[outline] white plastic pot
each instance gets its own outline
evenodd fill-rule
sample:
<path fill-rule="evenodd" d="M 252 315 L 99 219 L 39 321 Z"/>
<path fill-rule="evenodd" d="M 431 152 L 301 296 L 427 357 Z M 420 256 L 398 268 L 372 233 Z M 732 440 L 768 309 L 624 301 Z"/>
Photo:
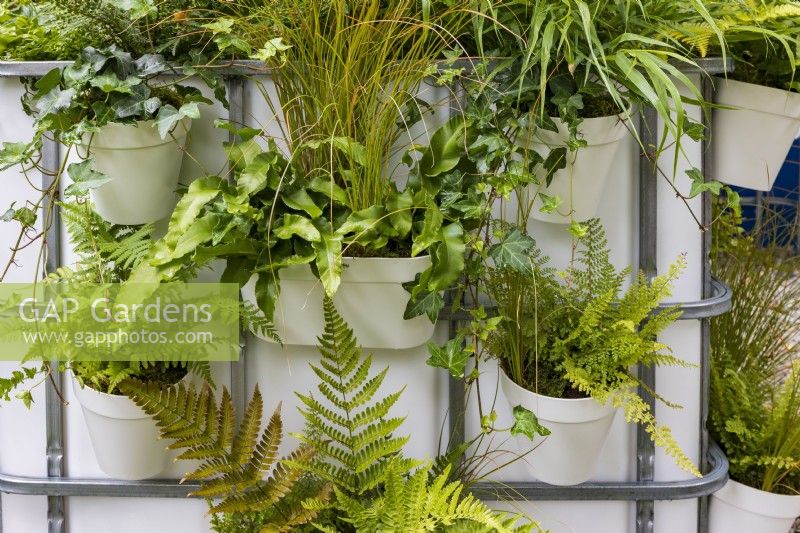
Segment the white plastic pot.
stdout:
<path fill-rule="evenodd" d="M 94 158 L 94 168 L 113 179 L 90 192 L 97 212 L 106 220 L 114 224 L 141 224 L 158 221 L 171 215 L 177 201 L 176 190 L 178 185 L 186 140 L 192 121 L 186 117 L 172 130 L 172 135 L 162 140 L 152 121 L 145 121 L 134 124 L 108 124 L 93 136 L 88 147 L 89 155 Z"/>
<path fill-rule="evenodd" d="M 775 494 L 756 489 L 729 479 L 724 487 L 712 495 L 709 512 L 709 533 L 728 533 L 736 531 L 766 533 L 789 533 L 795 521 L 800 514 L 800 496 Z"/>
<path fill-rule="evenodd" d="M 429 267 L 431 263 L 429 255 L 415 258 L 345 258 L 341 284 L 334 298 L 334 302 L 339 312 L 355 333 L 360 345 L 365 348 L 407 349 L 425 344 L 433 335 L 435 325 L 424 315 L 406 321 L 403 316 L 410 296 L 401 284 L 414 280 L 415 276 Z M 320 280 L 315 277 L 308 265 L 288 267 L 280 271 L 281 292 L 275 311 L 275 325 L 283 344 L 316 346 L 324 328 L 323 306 L 322 301 L 324 292 Z M 255 278 L 242 288 L 243 299 L 255 304 Z"/>
<path fill-rule="evenodd" d="M 520 405 L 536 414 L 541 424 L 552 432 L 546 437 L 537 436 L 533 443 L 525 436 L 516 436 L 520 450 L 524 452 L 534 449 L 522 459 L 536 478 L 549 484 L 564 486 L 575 485 L 589 480 L 595 472 L 600 454 L 609 434 L 616 411 L 610 404 L 602 405 L 591 398 L 579 399 L 565 399 L 549 397 L 532 392 L 514 383 L 501 368 L 500 373 L 501 387 L 511 407 Z"/>
<path fill-rule="evenodd" d="M 566 224 L 570 222 L 570 210 L 574 219 L 580 221 L 589 219 L 595 216 L 614 161 L 622 145 L 623 140 L 629 132 L 623 115 L 584 119 L 579 129 L 579 135 L 588 145 L 575 151 L 567 151 L 567 166 L 553 174 L 550 186 L 536 185 L 528 187 L 531 198 L 537 191 L 550 196 L 558 196 L 563 202 L 557 211 L 550 213 L 541 212 L 542 203 L 538 195 L 534 199 L 533 209 L 531 216 L 535 219 L 551 223 Z M 546 158 L 552 149 L 564 146 L 569 137 L 568 129 L 565 123 L 557 118 L 553 118 L 559 131 L 553 132 L 539 128 L 529 137 L 521 137 L 516 140 L 518 145 L 534 151 Z M 543 181 L 545 177 L 543 171 L 539 177 Z"/>
<path fill-rule="evenodd" d="M 714 103 L 738 109 L 713 109 L 714 130 L 711 138 L 715 178 L 724 183 L 769 192 L 774 182 L 800 127 L 800 94 L 765 86 L 718 78 Z"/>
<path fill-rule="evenodd" d="M 174 460 L 175 454 L 166 450 L 167 442 L 161 439 L 154 419 L 149 416 L 129 398 L 125 396 L 108 394 L 97 391 L 88 386 L 81 387 L 73 376 L 72 380 L 74 394 L 81 405 L 94 452 L 100 469 L 112 478 L 127 480 L 141 480 L 159 476 Z"/>

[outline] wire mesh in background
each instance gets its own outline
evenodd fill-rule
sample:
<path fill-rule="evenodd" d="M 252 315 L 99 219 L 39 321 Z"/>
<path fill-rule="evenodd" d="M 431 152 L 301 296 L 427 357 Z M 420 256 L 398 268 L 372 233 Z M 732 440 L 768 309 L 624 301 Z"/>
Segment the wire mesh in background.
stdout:
<path fill-rule="evenodd" d="M 742 202 L 743 225 L 746 231 L 752 230 L 756 226 L 763 221 L 764 217 L 770 216 L 772 227 L 776 230 L 773 235 L 783 245 L 791 247 L 795 253 L 800 254 L 800 232 L 798 227 L 800 223 L 798 216 L 800 212 L 800 138 L 797 138 L 791 148 L 774 184 L 772 190 L 766 192 L 737 187 L 733 188 L 739 192 Z"/>

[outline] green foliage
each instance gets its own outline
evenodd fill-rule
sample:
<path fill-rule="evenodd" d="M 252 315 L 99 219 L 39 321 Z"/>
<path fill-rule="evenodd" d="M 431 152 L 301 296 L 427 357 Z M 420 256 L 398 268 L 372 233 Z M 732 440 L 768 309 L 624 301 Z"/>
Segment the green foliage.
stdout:
<path fill-rule="evenodd" d="M 439 531 L 489 531 L 501 533 L 516 531 L 523 532 L 532 531 L 536 525 L 530 524 L 520 527 L 515 527 L 518 517 L 514 515 L 509 517 L 493 511 L 471 494 L 462 495 L 463 485 L 457 481 L 449 481 L 449 470 L 431 479 L 428 469 L 423 468 L 406 477 L 404 468 L 393 459 L 388 465 L 384 492 L 381 497 L 367 502 L 347 495 L 337 489 L 337 497 L 346 515 L 357 531 L 365 532 L 382 531 L 417 533 Z"/>
<path fill-rule="evenodd" d="M 180 58 L 194 50 L 205 50 L 212 37 L 212 33 L 203 29 L 202 25 L 231 6 L 223 0 L 42 0 L 5 0 L 0 9 L 0 52 L 9 60 L 72 60 L 86 47 L 104 48 L 113 45 L 134 54 L 163 53 L 171 58 Z"/>
<path fill-rule="evenodd" d="M 170 449 L 181 450 L 180 459 L 201 461 L 201 465 L 183 478 L 202 481 L 200 489 L 192 494 L 209 499 L 210 513 L 217 515 L 216 521 L 221 525 L 227 520 L 246 521 L 250 513 L 258 513 L 264 527 L 251 530 L 275 532 L 291 531 L 314 520 L 329 496 L 330 486 L 318 484 L 300 497 L 298 493 L 303 472 L 291 463 L 308 461 L 315 453 L 312 447 L 303 446 L 279 462 L 277 456 L 283 432 L 279 405 L 262 432 L 263 400 L 257 387 L 237 429 L 233 404 L 229 392 L 224 390 L 218 407 L 212 390 L 206 385 L 198 392 L 193 385 L 164 388 L 159 384 L 128 380 L 121 387 L 145 412 L 154 417 L 164 438 L 171 439 Z"/>
<path fill-rule="evenodd" d="M 734 2 L 713 0 L 705 2 L 713 22 L 699 18 L 696 13 L 687 10 L 683 19 L 671 21 L 662 29 L 663 33 L 688 45 L 700 55 L 719 54 L 726 46 L 736 61 L 735 69 L 729 76 L 737 80 L 780 88 L 797 90 L 798 86 L 794 77 L 798 64 L 797 51 L 800 44 L 800 3 L 794 0 L 770 0 L 766 1 L 748 0 Z"/>
<path fill-rule="evenodd" d="M 400 392 L 383 397 L 376 396 L 386 375 L 387 369 L 371 376 L 371 355 L 363 356 L 352 331 L 342 319 L 329 298 L 324 299 L 325 330 L 320 340 L 321 361 L 312 367 L 318 379 L 318 396 L 299 394 L 306 423 L 306 432 L 296 435 L 302 443 L 298 449 L 275 465 L 282 429 L 279 406 L 259 438 L 263 401 L 257 387 L 236 433 L 233 401 L 225 388 L 218 406 L 208 385 L 199 391 L 182 383 L 169 388 L 132 379 L 122 383 L 122 388 L 144 411 L 155 418 L 163 437 L 173 441 L 169 448 L 183 450 L 179 458 L 203 463 L 184 478 L 203 482 L 195 495 L 209 498 L 214 529 L 220 533 L 295 531 L 353 532 L 396 531 L 470 531 L 527 532 L 538 528 L 535 522 L 517 526 L 520 516 L 494 512 L 470 494 L 465 494 L 462 482 L 452 480 L 448 466 L 431 475 L 428 465 L 403 457 L 402 448 L 408 438 L 393 436 L 405 418 L 391 417 L 389 411 L 399 398 Z"/>
<path fill-rule="evenodd" d="M 6 378 L 0 378 L 0 400 L 5 401 L 10 401 L 12 393 L 26 383 L 30 382 L 39 374 L 48 371 L 44 368 L 22 367 L 18 370 L 13 371 L 10 377 Z M 15 398 L 23 401 L 26 407 L 30 407 L 32 400 L 32 395 L 29 388 L 16 393 Z"/>
<path fill-rule="evenodd" d="M 560 276 L 547 266 L 548 259 L 533 245 L 528 253 L 528 268 L 521 271 L 509 266 L 499 266 L 488 272 L 487 291 L 498 306 L 498 311 L 503 320 L 487 339 L 488 351 L 499 358 L 502 366 L 512 380 L 530 390 L 553 397 L 591 397 L 603 405 L 607 402 L 623 409 L 627 421 L 642 424 L 656 444 L 662 447 L 685 470 L 699 475 L 697 469 L 680 449 L 667 427 L 658 425 L 647 403 L 637 393 L 639 382 L 632 370 L 638 365 L 688 365 L 672 355 L 668 347 L 657 341 L 658 335 L 678 318 L 680 311 L 673 307 L 660 309 L 658 304 L 670 296 L 671 286 L 686 265 L 683 257 L 671 266 L 668 272 L 649 281 L 641 273 L 626 291 L 622 288 L 630 276 L 630 270 L 617 271 L 610 262 L 605 232 L 597 219 L 582 224 L 584 229 L 575 261 Z"/>
<path fill-rule="evenodd" d="M 402 475 L 418 464 L 414 461 L 397 456 L 409 438 L 393 436 L 405 418 L 387 416 L 400 396 L 400 391 L 378 399 L 374 399 L 386 375 L 388 368 L 370 377 L 372 355 L 363 356 L 352 331 L 337 312 L 330 298 L 324 300 L 325 330 L 319 339 L 321 359 L 319 365 L 311 365 L 319 381 L 317 389 L 320 396 L 297 394 L 304 406 L 301 410 L 308 427 L 300 439 L 317 450 L 316 459 L 307 466 L 308 470 L 321 478 L 336 484 L 339 492 L 357 498 L 374 490 L 387 479 L 389 463 L 393 461 L 395 470 Z"/>
<path fill-rule="evenodd" d="M 306 175 L 302 163 L 303 153 L 287 157 L 278 148 L 273 138 L 266 138 L 268 147 L 265 151 L 258 142 L 265 132 L 248 128 L 238 129 L 228 123 L 220 123 L 222 127 L 238 134 L 242 140 L 225 146 L 235 177 L 232 183 L 217 176 L 209 176 L 193 182 L 174 210 L 166 236 L 153 247 L 131 277 L 138 282 L 163 280 L 190 266 L 201 267 L 217 257 L 225 257 L 229 262 L 222 281 L 245 284 L 254 273 L 259 275 L 255 289 L 258 305 L 267 320 L 272 320 L 279 289 L 280 270 L 293 265 L 312 264 L 327 294 L 334 295 L 340 283 L 344 256 L 357 250 L 368 251 L 367 255 L 393 254 L 397 249 L 431 255 L 432 266 L 413 282 L 406 285 L 412 296 L 406 314 L 408 318 L 425 314 L 435 321 L 442 302 L 438 292 L 455 284 L 465 267 L 466 242 L 471 238 L 468 231 L 478 226 L 486 211 L 481 182 L 466 154 L 467 146 L 458 144 L 461 151 L 456 166 L 448 171 L 426 169 L 421 163 L 413 167 L 408 183 L 402 191 L 392 184 L 380 203 L 355 212 L 347 204 L 345 190 L 328 174 Z M 467 141 L 471 138 L 466 123 L 459 118 L 443 127 Z M 454 151 L 432 142 L 430 146 L 416 148 L 423 160 L 439 158 L 441 150 Z M 329 150 L 359 150 L 354 140 L 337 138 L 331 141 Z"/>
<path fill-rule="evenodd" d="M 798 259 L 790 247 L 781 245 L 781 239 L 788 236 L 780 232 L 777 215 L 767 211 L 762 221 L 750 235 L 741 230 L 741 220 L 734 211 L 724 213 L 720 230 L 714 234 L 713 272 L 733 290 L 731 312 L 711 319 L 711 384 L 709 426 L 712 438 L 721 445 L 730 460 L 730 477 L 744 484 L 770 492 L 796 494 L 800 487 L 800 367 L 797 362 L 800 348 L 796 342 L 800 327 L 796 312 L 800 304 L 800 287 L 797 283 Z"/>

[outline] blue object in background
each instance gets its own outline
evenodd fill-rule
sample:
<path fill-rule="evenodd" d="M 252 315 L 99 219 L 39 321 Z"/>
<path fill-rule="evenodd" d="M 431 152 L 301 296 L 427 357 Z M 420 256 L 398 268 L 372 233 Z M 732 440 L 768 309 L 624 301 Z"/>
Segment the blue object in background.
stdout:
<path fill-rule="evenodd" d="M 747 230 L 751 230 L 764 209 L 768 209 L 778 215 L 781 221 L 781 226 L 786 228 L 786 235 L 792 236 L 796 239 L 797 228 L 793 228 L 797 224 L 798 206 L 800 199 L 800 138 L 798 138 L 792 146 L 772 188 L 769 192 L 758 191 L 739 187 L 732 187 L 740 194 L 742 201 L 743 227 Z M 797 241 L 794 246 L 798 246 Z"/>

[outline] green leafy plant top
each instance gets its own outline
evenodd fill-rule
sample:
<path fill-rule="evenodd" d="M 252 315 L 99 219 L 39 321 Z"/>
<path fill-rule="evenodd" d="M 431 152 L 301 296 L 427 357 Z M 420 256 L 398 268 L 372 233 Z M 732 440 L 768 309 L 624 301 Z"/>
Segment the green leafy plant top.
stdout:
<path fill-rule="evenodd" d="M 474 172 L 474 165 L 464 156 L 471 139 L 465 120 L 456 118 L 434 133 L 429 146 L 418 148 L 420 155 L 403 190 L 392 185 L 380 203 L 358 211 L 351 210 L 338 177 L 322 169 L 310 176 L 298 162 L 306 152 L 285 156 L 272 139 L 266 138 L 267 150 L 258 143 L 264 132 L 250 128 L 238 129 L 224 123 L 219 125 L 235 132 L 243 140 L 226 146 L 234 176 L 232 183 L 216 175 L 194 181 L 175 209 L 166 236 L 156 244 L 130 278 L 136 281 L 153 281 L 167 279 L 184 268 L 202 266 L 218 256 L 229 260 L 222 281 L 244 283 L 257 273 L 256 301 L 268 320 L 272 319 L 279 290 L 279 271 L 293 265 L 311 264 L 327 294 L 333 296 L 340 284 L 345 255 L 431 256 L 432 266 L 408 286 L 412 296 L 406 317 L 427 314 L 434 321 L 444 302 L 438 293 L 456 282 L 464 268 L 464 256 L 469 233 L 485 214 L 481 177 Z M 351 139 L 335 137 L 328 142 L 328 150 L 358 153 L 363 147 Z"/>
<path fill-rule="evenodd" d="M 638 365 L 689 365 L 672 355 L 668 347 L 657 340 L 658 335 L 677 319 L 681 312 L 675 307 L 659 308 L 660 303 L 671 295 L 671 286 L 684 268 L 685 260 L 681 258 L 664 274 L 648 281 L 641 273 L 625 291 L 622 287 L 630 277 L 630 269 L 619 271 L 610 263 L 605 233 L 599 221 L 594 219 L 583 223 L 576 260 L 563 272 L 556 272 L 537 248 L 534 240 L 514 229 L 489 252 L 497 267 L 489 270 L 485 288 L 496 304 L 502 320 L 487 336 L 487 350 L 498 358 L 511 379 L 521 386 L 541 394 L 562 398 L 590 396 L 600 403 L 622 408 L 627 421 L 642 424 L 657 444 L 666 450 L 682 468 L 699 475 L 697 469 L 679 448 L 668 427 L 657 424 L 653 412 L 636 390 L 641 384 L 633 370 Z M 516 243 L 511 254 L 509 242 Z"/>

